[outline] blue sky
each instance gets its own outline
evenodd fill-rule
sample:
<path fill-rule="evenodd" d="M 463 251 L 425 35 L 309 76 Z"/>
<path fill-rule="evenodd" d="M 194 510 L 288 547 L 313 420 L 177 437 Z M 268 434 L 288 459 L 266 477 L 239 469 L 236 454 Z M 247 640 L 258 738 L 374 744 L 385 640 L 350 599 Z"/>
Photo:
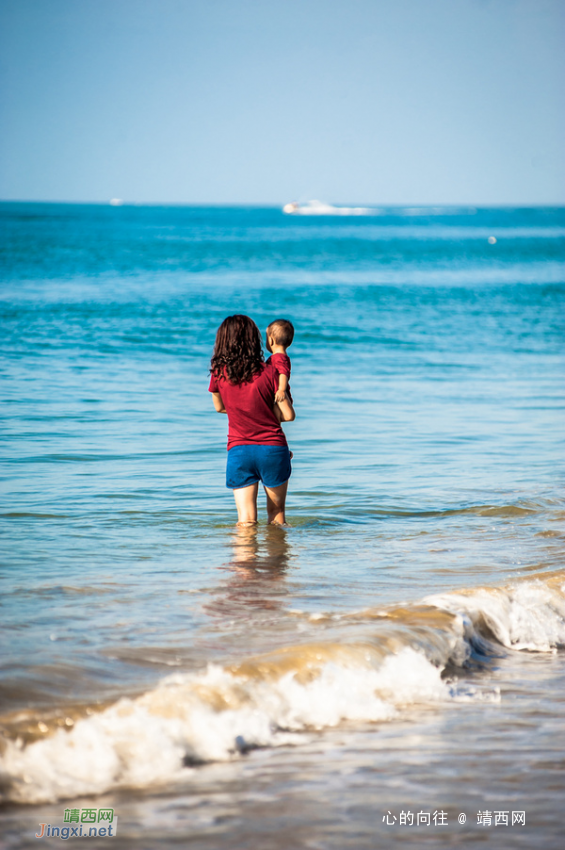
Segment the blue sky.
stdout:
<path fill-rule="evenodd" d="M 1 101 L 0 106 L 0 199 L 103 201 L 116 196 L 131 202 L 281 204 L 289 200 L 314 198 L 337 203 L 398 204 L 565 204 L 565 2 L 561 0 L 0 0 Z"/>

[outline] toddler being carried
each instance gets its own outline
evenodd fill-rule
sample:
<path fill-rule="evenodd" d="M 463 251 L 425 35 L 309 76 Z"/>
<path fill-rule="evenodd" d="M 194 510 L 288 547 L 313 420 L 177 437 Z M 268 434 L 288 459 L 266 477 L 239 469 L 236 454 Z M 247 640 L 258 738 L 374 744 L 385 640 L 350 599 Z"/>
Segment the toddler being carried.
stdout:
<path fill-rule="evenodd" d="M 278 374 L 278 384 L 275 397 L 275 402 L 282 402 L 288 399 L 292 403 L 292 398 L 289 385 L 291 370 L 291 362 L 286 352 L 287 348 L 292 344 L 294 333 L 294 328 L 291 322 L 285 319 L 277 319 L 268 326 L 266 334 L 266 346 L 271 355 L 266 362 L 271 362 Z"/>

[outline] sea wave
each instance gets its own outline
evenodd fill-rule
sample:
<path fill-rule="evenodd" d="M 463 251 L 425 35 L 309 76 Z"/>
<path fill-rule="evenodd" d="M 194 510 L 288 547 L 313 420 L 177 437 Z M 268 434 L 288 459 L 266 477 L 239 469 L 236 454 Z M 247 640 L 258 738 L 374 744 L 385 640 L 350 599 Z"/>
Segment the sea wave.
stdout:
<path fill-rule="evenodd" d="M 429 596 L 419 603 L 338 615 L 349 627 L 345 642 L 328 641 L 287 647 L 228 666 L 211 664 L 199 673 L 170 675 L 138 698 L 123 698 L 106 708 L 71 721 L 68 729 L 54 728 L 38 716 L 35 721 L 43 737 L 27 743 L 20 737 L 4 740 L 0 763 L 2 799 L 21 803 L 40 803 L 128 787 L 149 789 L 184 781 L 199 763 L 240 758 L 251 748 L 298 744 L 307 732 L 336 726 L 342 722 L 383 722 L 399 716 L 409 705 L 501 699 L 497 690 L 450 674 L 455 666 L 463 670 L 479 658 L 487 665 L 490 656 L 518 650 L 554 652 L 565 645 L 565 571 L 521 579 L 507 586 L 474 588 Z M 311 616 L 301 612 L 288 612 L 294 616 Z M 336 617 L 330 613 L 315 619 Z"/>

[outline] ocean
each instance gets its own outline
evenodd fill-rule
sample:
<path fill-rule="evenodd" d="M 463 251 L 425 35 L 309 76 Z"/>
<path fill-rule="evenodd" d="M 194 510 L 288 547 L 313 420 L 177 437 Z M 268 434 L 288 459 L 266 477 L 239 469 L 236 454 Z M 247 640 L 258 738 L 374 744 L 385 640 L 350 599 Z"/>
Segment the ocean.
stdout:
<path fill-rule="evenodd" d="M 115 847 L 276 850 L 481 846 L 562 848 L 564 831 L 565 541 L 564 451 L 565 209 L 379 208 L 360 216 L 296 216 L 271 208 L 2 203 L 0 207 L 2 348 L 2 618 L 0 781 L 2 849 L 37 847 L 38 834 L 55 844 L 80 827 L 96 847 L 110 839 Z M 233 312 L 249 314 L 263 331 L 274 318 L 287 317 L 295 325 L 291 384 L 297 418 L 284 426 L 294 456 L 288 501 L 289 528 L 268 527 L 261 493 L 259 527 L 238 530 L 232 493 L 225 488 L 227 418 L 215 414 L 208 391 L 210 357 L 218 324 Z"/>

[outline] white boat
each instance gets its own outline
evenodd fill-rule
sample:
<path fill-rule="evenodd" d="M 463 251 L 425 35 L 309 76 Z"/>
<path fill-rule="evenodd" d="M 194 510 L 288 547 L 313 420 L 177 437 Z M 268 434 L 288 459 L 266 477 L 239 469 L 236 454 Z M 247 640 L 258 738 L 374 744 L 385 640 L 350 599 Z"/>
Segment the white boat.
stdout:
<path fill-rule="evenodd" d="M 311 200 L 305 203 L 293 202 L 285 204 L 282 209 L 283 213 L 294 215 L 307 215 L 314 216 L 318 215 L 335 216 L 344 216 L 369 215 L 373 213 L 373 209 L 362 207 L 350 207 L 336 206 L 321 202 L 317 200 Z"/>

